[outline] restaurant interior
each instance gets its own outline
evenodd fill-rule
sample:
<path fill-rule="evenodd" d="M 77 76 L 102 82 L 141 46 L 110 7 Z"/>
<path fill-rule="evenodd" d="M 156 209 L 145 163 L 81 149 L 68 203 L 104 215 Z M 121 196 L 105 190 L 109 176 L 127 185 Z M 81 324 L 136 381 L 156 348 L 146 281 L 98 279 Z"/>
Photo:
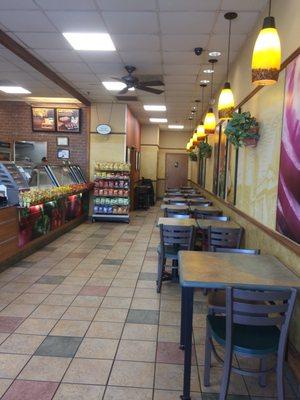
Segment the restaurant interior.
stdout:
<path fill-rule="evenodd" d="M 0 399 L 7 400 L 279 400 L 300 398 L 300 173 L 300 0 L 0 0 Z"/>

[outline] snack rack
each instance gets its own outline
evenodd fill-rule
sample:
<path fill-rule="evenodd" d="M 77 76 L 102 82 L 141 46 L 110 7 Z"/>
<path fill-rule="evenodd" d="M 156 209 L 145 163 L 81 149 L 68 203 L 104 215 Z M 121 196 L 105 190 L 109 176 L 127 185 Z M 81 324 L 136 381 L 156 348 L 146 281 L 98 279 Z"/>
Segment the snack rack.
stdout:
<path fill-rule="evenodd" d="M 130 164 L 118 162 L 96 162 L 95 167 L 94 181 L 93 208 L 92 221 L 100 220 L 113 221 L 120 221 L 129 222 L 129 217 L 130 197 L 129 193 L 130 189 Z"/>

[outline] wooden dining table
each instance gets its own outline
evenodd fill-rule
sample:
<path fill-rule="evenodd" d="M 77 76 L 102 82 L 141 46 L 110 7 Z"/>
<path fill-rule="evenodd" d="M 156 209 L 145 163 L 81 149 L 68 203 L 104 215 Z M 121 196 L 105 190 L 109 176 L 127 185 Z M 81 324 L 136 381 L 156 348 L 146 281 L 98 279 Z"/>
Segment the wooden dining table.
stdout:
<path fill-rule="evenodd" d="M 194 290 L 198 288 L 205 289 L 224 289 L 230 286 L 241 288 L 255 289 L 260 290 L 283 290 L 294 287 L 300 289 L 300 278 L 273 256 L 267 255 L 255 255 L 224 253 L 203 252 L 187 251 L 179 251 L 179 279 L 182 290 L 181 305 L 181 325 L 180 346 L 184 351 L 184 361 L 183 400 L 190 400 L 190 383 L 191 371 L 193 306 Z"/>
<path fill-rule="evenodd" d="M 184 218 L 185 219 L 179 218 L 160 217 L 158 220 L 157 224 L 158 226 L 162 224 L 164 225 L 173 226 L 194 226 L 204 230 L 208 229 L 210 226 L 214 228 L 228 228 L 237 229 L 241 227 L 235 222 L 230 220 L 228 221 L 224 221 L 205 219 Z"/>
<path fill-rule="evenodd" d="M 194 211 L 196 209 L 200 211 L 208 212 L 207 211 L 215 212 L 220 211 L 220 209 L 216 207 L 212 206 L 201 206 L 183 205 L 178 205 L 162 204 L 161 207 L 162 211 L 163 210 L 167 208 L 171 210 L 175 210 L 177 211 L 184 210 L 188 208 L 190 211 Z"/>

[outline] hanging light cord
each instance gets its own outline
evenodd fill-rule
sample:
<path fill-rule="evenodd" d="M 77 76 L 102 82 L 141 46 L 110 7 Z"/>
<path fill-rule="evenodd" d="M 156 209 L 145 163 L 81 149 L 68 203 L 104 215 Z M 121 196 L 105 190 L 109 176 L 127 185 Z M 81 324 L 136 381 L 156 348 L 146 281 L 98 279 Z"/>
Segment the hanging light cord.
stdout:
<path fill-rule="evenodd" d="M 214 71 L 214 63 L 212 63 L 212 71 L 213 71 L 211 75 L 212 76 L 211 81 L 211 97 L 210 95 L 211 99 L 211 103 L 212 103 L 213 97 L 213 87 Z"/>
<path fill-rule="evenodd" d="M 201 107 L 201 121 L 203 118 L 203 114 L 204 106 L 203 102 L 204 104 L 204 86 L 202 86 L 202 92 Z"/>
<path fill-rule="evenodd" d="M 271 12 L 272 0 L 269 0 L 269 16 L 271 16 Z"/>
<path fill-rule="evenodd" d="M 227 78 L 227 83 L 229 80 L 229 63 L 230 53 L 231 37 L 231 22 L 233 21 L 229 20 L 229 32 L 228 43 L 227 60 L 227 74 L 226 72 Z"/>

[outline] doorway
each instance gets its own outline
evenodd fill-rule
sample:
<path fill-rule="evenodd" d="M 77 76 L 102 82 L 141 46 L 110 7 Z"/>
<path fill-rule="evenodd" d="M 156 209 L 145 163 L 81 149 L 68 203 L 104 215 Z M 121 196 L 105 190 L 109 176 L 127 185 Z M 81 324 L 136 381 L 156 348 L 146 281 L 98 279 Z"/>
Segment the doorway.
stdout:
<path fill-rule="evenodd" d="M 172 188 L 177 187 L 186 186 L 188 181 L 188 154 L 172 153 L 166 153 L 165 171 L 166 183 L 166 188 Z"/>

